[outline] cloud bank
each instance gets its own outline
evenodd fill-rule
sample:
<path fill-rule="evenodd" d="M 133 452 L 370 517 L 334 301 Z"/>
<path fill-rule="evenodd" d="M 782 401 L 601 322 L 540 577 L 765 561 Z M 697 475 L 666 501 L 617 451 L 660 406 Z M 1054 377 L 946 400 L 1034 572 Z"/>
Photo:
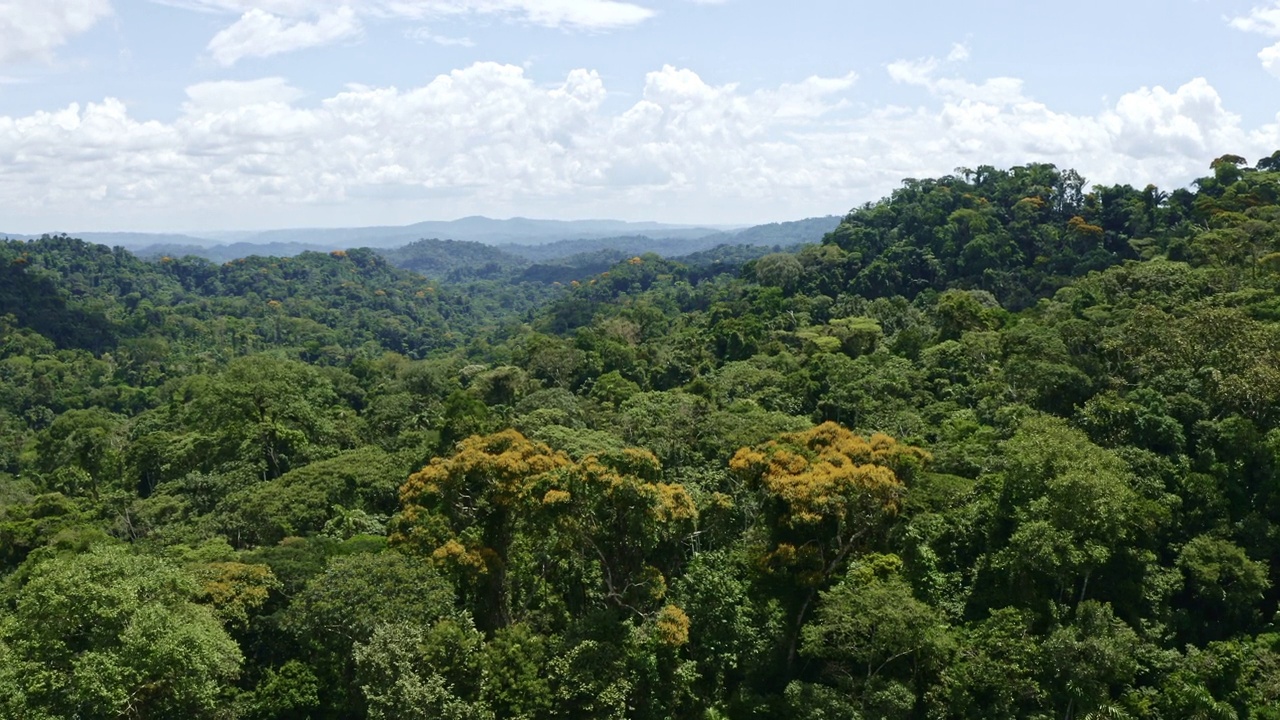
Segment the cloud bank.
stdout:
<path fill-rule="evenodd" d="M 996 77 L 973 82 L 953 74 L 953 59 L 900 61 L 886 67 L 891 79 L 922 88 L 927 102 L 855 112 L 858 76 L 814 77 L 757 91 L 705 82 L 694 70 L 667 66 L 647 74 L 641 98 L 620 108 L 605 102 L 608 91 L 599 73 L 579 68 L 551 85 L 538 82 L 519 67 L 479 62 L 412 88 L 352 86 L 343 92 L 310 103 L 282 78 L 205 83 L 188 88 L 180 117 L 171 122 L 143 121 L 116 98 L 18 117 L 0 116 L 0 212 L 13 218 L 58 216 L 97 218 L 145 217 L 174 226 L 217 216 L 225 226 L 254 224 L 253 208 L 294 209 L 300 218 L 318 208 L 342 205 L 353 217 L 371 203 L 400 207 L 416 217 L 450 217 L 473 213 L 635 217 L 745 222 L 843 210 L 886 193 L 903 178 L 939 175 L 961 166 L 1047 161 L 1077 168 L 1091 180 L 1175 186 L 1207 173 L 1209 160 L 1228 151 L 1256 159 L 1280 147 L 1280 125 L 1245 128 L 1206 80 L 1197 77 L 1174 89 L 1140 87 L 1093 116 L 1056 111 L 1030 97 L 1018 79 Z M 667 202 L 688 217 L 670 217 Z"/>

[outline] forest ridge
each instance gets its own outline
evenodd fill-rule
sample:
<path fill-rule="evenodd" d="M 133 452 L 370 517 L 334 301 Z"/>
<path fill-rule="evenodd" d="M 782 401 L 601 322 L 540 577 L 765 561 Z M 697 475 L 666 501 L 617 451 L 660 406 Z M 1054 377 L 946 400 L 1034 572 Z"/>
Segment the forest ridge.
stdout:
<path fill-rule="evenodd" d="M 1188 189 L 1097 185 L 1054 165 L 960 168 L 946 177 L 907 180 L 887 198 L 854 209 L 822 241 L 778 252 L 725 245 L 679 259 L 602 253 L 555 268 L 428 244 L 388 252 L 362 248 L 228 261 L 165 255 L 150 259 L 64 236 L 0 243 L 0 718 L 901 718 L 905 719 L 1280 718 L 1280 151 L 1255 162 L 1224 154 Z M 392 263 L 439 269 L 430 279 Z"/>

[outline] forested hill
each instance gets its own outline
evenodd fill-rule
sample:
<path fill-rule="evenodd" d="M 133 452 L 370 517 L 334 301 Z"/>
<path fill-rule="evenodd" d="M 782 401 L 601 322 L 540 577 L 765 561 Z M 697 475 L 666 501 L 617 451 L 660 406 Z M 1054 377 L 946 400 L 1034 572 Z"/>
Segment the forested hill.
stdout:
<path fill-rule="evenodd" d="M 655 235 L 600 236 L 602 230 L 633 227 L 626 223 L 554 223 L 495 221 L 479 218 L 451 223 L 426 223 L 399 229 L 400 245 L 376 250 L 394 265 L 434 279 L 451 281 L 498 280 L 546 282 L 575 279 L 602 271 L 619 260 L 650 252 L 674 259 L 697 255 L 692 262 L 701 262 L 709 252 L 722 264 L 736 264 L 765 253 L 754 248 L 781 249 L 818 241 L 838 223 L 838 218 L 826 217 L 757 226 L 726 232 L 643 223 L 633 225 Z M 257 242 L 240 242 L 205 247 L 191 242 L 150 244 L 132 251 L 145 260 L 194 256 L 221 263 L 256 255 L 290 257 L 306 252 L 323 252 L 358 246 L 369 240 L 390 241 L 384 237 L 356 231 L 296 231 L 283 234 L 248 235 Z M 521 237 L 521 242 L 511 242 L 511 236 L 477 235 L 484 239 L 507 239 L 500 246 L 476 240 L 424 238 L 409 241 L 408 230 L 455 230 L 470 238 L 478 230 L 499 228 L 536 234 Z M 546 235 L 558 231 L 563 233 L 582 232 L 585 236 Z M 717 248 L 740 246 L 740 250 L 722 251 Z M 288 236 L 296 240 L 289 242 L 278 239 Z M 329 239 L 331 245 L 316 244 Z"/>
<path fill-rule="evenodd" d="M 1099 186 L 1086 193 L 1084 179 L 1072 171 L 1060 172 L 1050 165 L 1030 165 L 1005 171 L 984 167 L 937 179 L 907 181 L 886 200 L 856 209 L 819 246 L 798 254 L 806 291 L 830 294 L 847 289 L 867 298 L 901 296 L 912 298 L 922 292 L 954 288 L 979 289 L 993 293 L 1006 307 L 1020 308 L 1085 274 L 1128 260 L 1170 253 L 1169 241 L 1184 236 L 1187 225 L 1205 215 L 1192 205 L 1219 194 L 1240 170 L 1225 160 L 1217 177 L 1205 179 L 1199 195 L 1181 189 L 1167 195 L 1152 185 L 1139 190 L 1129 186 Z M 1253 197 L 1240 199 L 1231 209 L 1240 210 L 1263 201 L 1271 185 L 1262 184 Z M 789 263 L 767 271 L 772 282 L 790 282 Z M 1185 259 L 1185 249 L 1176 246 L 1173 259 Z"/>
<path fill-rule="evenodd" d="M 62 236 L 0 246 L 0 718 L 901 718 L 905 719 L 1280 718 L 1280 152 L 1255 163 L 1224 155 L 1188 190 L 1100 186 L 1048 165 L 960 170 L 950 177 L 907 181 L 888 198 L 854 209 L 821 242 L 763 256 L 728 248 L 687 262 L 640 253 L 560 285 L 504 279 L 427 280 L 366 249 L 216 263 L 172 256 L 152 262 Z"/>
<path fill-rule="evenodd" d="M 494 279 L 508 277 L 529 265 L 526 259 L 491 246 L 476 242 L 429 239 L 424 239 L 399 248 L 382 251 L 383 256 L 393 265 L 433 278 L 457 280 L 470 279 Z"/>
<path fill-rule="evenodd" d="M 284 346 L 314 357 L 321 352 L 350 357 L 364 345 L 417 357 L 469 341 L 478 324 L 499 320 L 484 308 L 486 304 L 501 306 L 504 313 L 530 307 L 534 299 L 520 295 L 520 289 L 495 287 L 485 298 L 472 298 L 459 289 L 444 288 L 409 271 L 398 269 L 370 249 L 309 253 L 287 258 L 247 257 L 217 265 L 197 257 L 162 257 L 147 263 L 123 251 L 64 237 L 48 237 L 29 242 L 11 241 L 0 244 L 0 316 L 9 315 L 16 326 L 30 329 L 62 348 L 77 348 L 99 353 L 140 340 L 163 340 L 183 347 L 172 356 L 187 359 L 207 352 L 221 358 Z"/>

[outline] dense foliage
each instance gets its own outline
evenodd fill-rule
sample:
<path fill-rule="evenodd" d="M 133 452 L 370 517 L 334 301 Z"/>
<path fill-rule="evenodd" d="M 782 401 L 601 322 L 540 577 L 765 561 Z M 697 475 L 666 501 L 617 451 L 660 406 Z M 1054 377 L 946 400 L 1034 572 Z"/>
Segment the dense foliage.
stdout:
<path fill-rule="evenodd" d="M 1077 174 L 1041 164 L 906 182 L 887 199 L 855 209 L 821 243 L 769 254 L 723 248 L 695 263 L 638 253 L 587 277 L 489 278 L 479 272 L 428 281 L 365 249 L 228 261 L 162 257 L 153 262 L 64 237 L 0 244 L 0 718 L 392 718 L 1280 718 L 1280 153 L 1255 164 L 1224 155 L 1191 190 L 1088 186 Z M 476 247 L 423 245 L 406 250 L 450 275 Z"/>

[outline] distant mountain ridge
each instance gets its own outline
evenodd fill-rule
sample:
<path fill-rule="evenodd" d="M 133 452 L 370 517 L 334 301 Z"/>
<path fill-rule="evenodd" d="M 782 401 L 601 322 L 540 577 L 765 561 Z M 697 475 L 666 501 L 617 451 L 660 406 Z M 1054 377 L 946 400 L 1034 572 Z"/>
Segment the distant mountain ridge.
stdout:
<path fill-rule="evenodd" d="M 450 280 L 512 278 L 519 281 L 564 282 L 592 273 L 603 272 L 621 259 L 651 253 L 674 261 L 688 259 L 693 265 L 724 266 L 737 265 L 772 252 L 820 241 L 840 224 L 841 217 L 829 216 L 752 227 L 734 232 L 719 232 L 696 238 L 652 237 L 645 235 L 565 240 L 536 245 L 505 244 L 496 246 L 472 241 L 422 239 L 398 248 L 378 251 L 394 265 L 437 279 Z"/>
<path fill-rule="evenodd" d="M 441 238 L 497 245 L 534 246 L 556 242 L 642 236 L 655 240 L 718 238 L 704 247 L 731 242 L 738 244 L 792 244 L 777 238 L 784 235 L 812 235 L 810 225 L 829 225 L 813 241 L 839 224 L 836 216 L 741 228 L 729 226 L 678 224 L 643 221 L 635 222 L 612 220 L 547 220 L 524 218 L 494 219 L 481 216 L 471 216 L 451 221 L 425 221 L 402 226 L 376 226 L 341 228 L 290 228 L 261 231 L 236 231 L 165 233 L 83 231 L 64 233 L 90 242 L 134 250 L 155 248 L 158 252 L 169 251 L 168 246 L 212 247 L 233 246 L 278 246 L 298 245 L 302 249 L 334 249 L 358 247 L 385 248 L 400 247 L 424 238 Z M 0 233 L 4 237 L 16 239 L 35 239 L 40 235 Z"/>
<path fill-rule="evenodd" d="M 395 265 L 433 278 L 450 280 L 571 276 L 587 268 L 605 267 L 615 259 L 651 253 L 670 259 L 690 256 L 724 247 L 779 249 L 817 242 L 839 225 L 840 217 L 828 216 L 728 230 L 657 223 L 604 220 L 568 221 L 471 217 L 445 222 L 428 221 L 406 226 L 305 230 L 297 229 L 247 233 L 217 233 L 224 242 L 183 234 L 115 233 L 81 233 L 76 236 L 92 243 L 123 247 L 146 260 L 194 255 L 220 264 L 251 256 L 290 257 L 309 251 L 325 252 L 362 247 L 372 248 Z M 725 255 L 740 258 L 765 254 L 754 250 L 741 250 Z M 28 236 L 9 235 L 16 239 L 35 239 Z"/>
<path fill-rule="evenodd" d="M 240 242 L 253 244 L 272 243 L 296 243 L 330 245 L 337 247 L 365 246 L 375 248 L 399 247 L 423 238 L 440 238 L 496 245 L 536 245 L 568 239 L 582 239 L 641 234 L 657 237 L 697 238 L 720 232 L 721 228 L 714 227 L 606 220 L 561 221 L 518 218 L 498 220 L 477 216 L 451 221 L 427 221 L 401 226 L 318 229 L 286 229 L 266 231 L 239 238 Z"/>
<path fill-rule="evenodd" d="M 425 221 L 402 226 L 371 226 L 340 228 L 288 228 L 260 231 L 245 231 L 173 233 L 115 232 L 49 232 L 50 236 L 64 234 L 98 244 L 134 249 L 160 245 L 183 245 L 210 247 L 231 244 L 256 245 L 281 245 L 294 244 L 332 249 L 356 247 L 386 248 L 402 246 L 419 239 L 435 237 L 492 244 L 538 244 L 562 240 L 645 234 L 654 237 L 700 237 L 724 231 L 733 227 L 610 220 L 545 220 L 524 218 L 494 219 L 481 216 L 471 216 L 451 221 Z M 39 234 L 6 233 L 0 235 L 14 239 L 37 239 Z"/>

